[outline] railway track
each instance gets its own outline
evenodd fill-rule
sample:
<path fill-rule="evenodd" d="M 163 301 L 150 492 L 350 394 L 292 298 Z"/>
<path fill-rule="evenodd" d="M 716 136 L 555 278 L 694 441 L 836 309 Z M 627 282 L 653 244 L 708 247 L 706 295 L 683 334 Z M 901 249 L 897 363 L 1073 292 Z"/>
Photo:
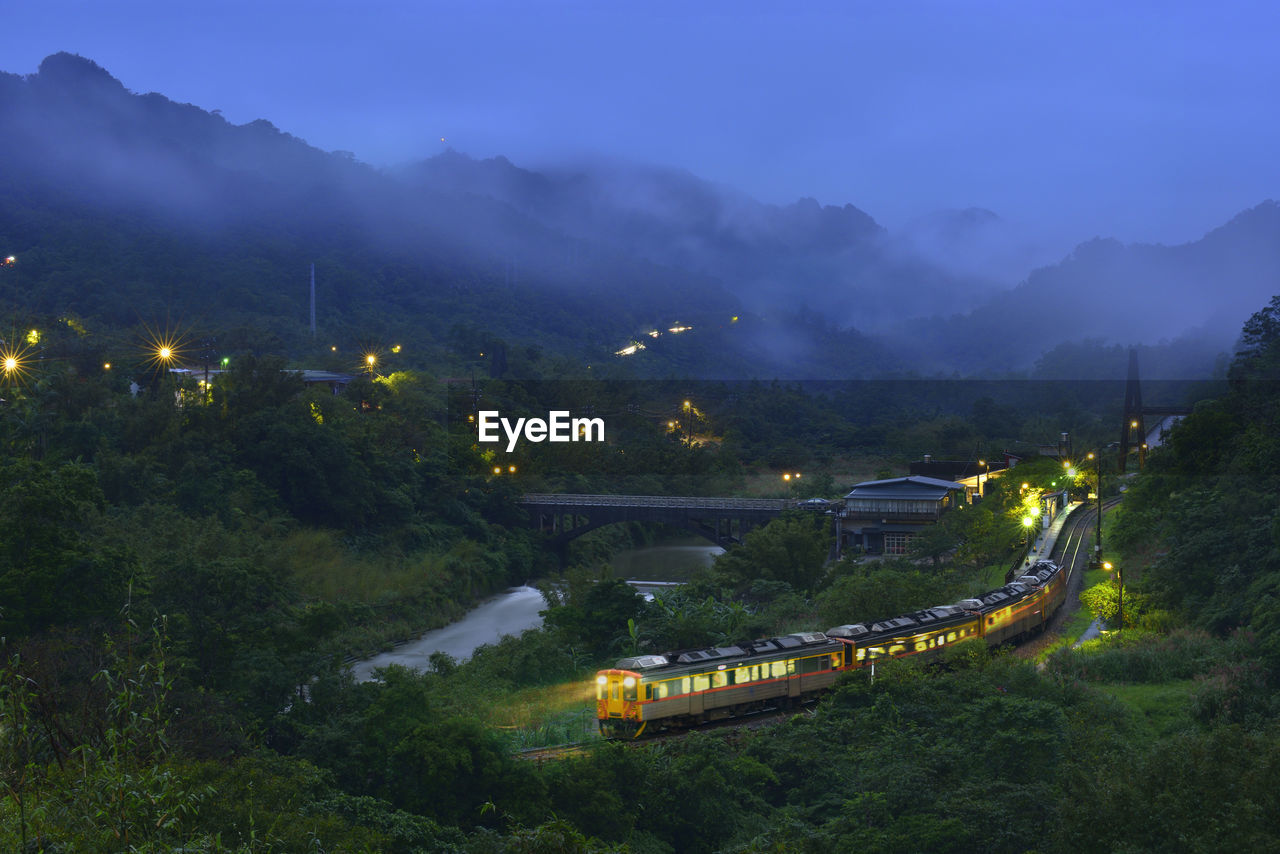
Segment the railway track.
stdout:
<path fill-rule="evenodd" d="M 1069 520 L 1049 556 L 1068 573 L 1066 596 L 1063 604 L 1051 619 L 1041 634 L 1019 645 L 1016 654 L 1026 658 L 1034 658 L 1046 647 L 1053 643 L 1073 613 L 1080 607 L 1079 596 L 1083 586 L 1083 576 L 1093 556 L 1093 545 L 1099 511 L 1096 505 L 1088 505 L 1085 509 L 1076 513 Z M 1120 496 L 1103 501 L 1103 513 L 1117 506 L 1121 500 Z"/>
<path fill-rule="evenodd" d="M 666 731 L 638 740 L 614 739 L 620 743 L 629 744 L 650 745 L 671 739 L 679 739 L 692 732 L 705 732 L 726 729 L 759 729 L 801 713 L 813 714 L 813 707 L 818 702 L 818 698 L 813 698 L 799 706 L 787 709 L 775 708 L 707 723 L 692 728 Z M 600 737 L 582 742 L 543 748 L 534 748 L 520 751 L 516 754 L 517 758 L 540 763 L 582 755 L 593 746 L 610 740 Z"/>

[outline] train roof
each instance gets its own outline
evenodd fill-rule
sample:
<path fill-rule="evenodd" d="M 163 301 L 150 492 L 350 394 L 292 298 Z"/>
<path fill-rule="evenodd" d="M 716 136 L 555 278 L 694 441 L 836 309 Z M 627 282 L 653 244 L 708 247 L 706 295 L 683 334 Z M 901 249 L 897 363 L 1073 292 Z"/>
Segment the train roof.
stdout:
<path fill-rule="evenodd" d="M 1040 560 L 1018 580 L 951 605 L 940 605 L 866 624 L 850 624 L 833 627 L 826 632 L 804 632 L 756 640 L 739 645 L 675 651 L 657 655 L 636 656 L 619 660 L 615 668 L 639 672 L 647 676 L 650 671 L 661 670 L 662 674 L 700 671 L 705 665 L 714 663 L 718 669 L 760 657 L 777 658 L 779 654 L 833 646 L 838 643 L 873 641 L 940 628 L 963 622 L 976 613 L 986 613 L 1003 607 L 1023 597 L 1061 570 L 1053 561 Z"/>
<path fill-rule="evenodd" d="M 661 671 L 661 675 L 705 670 L 705 665 L 714 665 L 713 669 L 737 665 L 760 657 L 775 658 L 787 653 L 803 654 L 809 651 L 818 652 L 825 648 L 835 647 L 839 644 L 821 632 L 801 632 L 778 637 L 765 638 L 738 645 L 700 649 L 674 651 L 658 655 L 635 656 L 617 661 L 616 669 L 635 671 L 647 676 L 656 671 Z"/>

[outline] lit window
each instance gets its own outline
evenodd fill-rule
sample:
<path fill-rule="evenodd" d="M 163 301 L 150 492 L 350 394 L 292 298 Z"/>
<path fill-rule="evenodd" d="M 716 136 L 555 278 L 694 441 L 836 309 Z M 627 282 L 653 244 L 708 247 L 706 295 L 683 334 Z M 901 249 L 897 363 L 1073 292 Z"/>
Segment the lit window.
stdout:
<path fill-rule="evenodd" d="M 916 652 L 925 651 L 929 645 L 924 641 L 923 640 L 915 642 L 914 647 Z"/>
<path fill-rule="evenodd" d="M 710 680 L 709 676 L 704 674 L 704 675 L 693 676 L 693 691 L 705 691 L 709 689 L 710 685 Z"/>
<path fill-rule="evenodd" d="M 711 674 L 711 685 L 716 688 L 725 687 L 728 681 L 728 674 L 725 672 L 718 672 Z"/>
<path fill-rule="evenodd" d="M 735 670 L 734 675 L 734 680 L 735 684 L 745 684 L 752 681 L 751 667 L 740 667 Z"/>

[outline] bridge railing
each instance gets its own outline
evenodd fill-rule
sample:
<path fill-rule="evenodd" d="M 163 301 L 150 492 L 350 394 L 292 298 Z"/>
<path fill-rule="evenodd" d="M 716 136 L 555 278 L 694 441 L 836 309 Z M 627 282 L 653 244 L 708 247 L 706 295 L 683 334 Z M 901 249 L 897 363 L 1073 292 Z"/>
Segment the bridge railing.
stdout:
<path fill-rule="evenodd" d="M 709 498 L 660 496 L 601 495 L 564 494 L 527 494 L 521 500 L 521 504 L 532 505 L 669 508 L 674 509 L 754 510 L 774 511 L 789 509 L 797 506 L 793 499 Z"/>

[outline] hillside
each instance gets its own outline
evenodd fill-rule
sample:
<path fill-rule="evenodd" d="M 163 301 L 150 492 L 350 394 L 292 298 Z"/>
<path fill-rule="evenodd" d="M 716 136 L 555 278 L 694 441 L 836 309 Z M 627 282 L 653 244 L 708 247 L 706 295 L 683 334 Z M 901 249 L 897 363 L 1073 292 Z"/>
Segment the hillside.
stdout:
<path fill-rule="evenodd" d="M 1170 359 L 1170 376 L 1206 375 L 1251 307 L 1265 300 L 1279 266 L 1276 205 L 1265 202 L 1193 243 L 1171 247 L 1089 242 L 1056 265 L 1036 268 L 1008 289 L 1018 259 L 1036 257 L 1009 243 L 1013 227 L 988 210 L 942 212 L 892 234 L 855 205 L 823 206 L 809 198 L 778 207 L 675 170 L 602 162 L 534 171 L 500 158 L 476 161 L 454 150 L 397 170 L 376 170 L 344 152 L 322 152 L 261 119 L 236 127 L 217 114 L 152 93 L 137 95 L 89 59 L 57 53 L 30 76 L 0 74 L 0 104 L 8 120 L 0 151 L 8 167 L 0 177 L 0 247 L 20 260 L 0 281 L 0 293 L 15 324 L 25 315 L 85 317 L 119 331 L 169 318 L 236 346 L 319 362 L 331 346 L 415 341 L 411 358 L 465 373 L 488 342 L 534 347 L 577 366 L 624 376 L 850 378 L 904 371 L 1006 375 L 1031 370 L 1039 356 L 1067 342 L 1086 351 L 1140 342 L 1196 355 Z M 320 340 L 308 335 L 307 269 L 316 263 Z M 649 340 L 647 332 L 692 325 L 693 334 Z M 613 355 L 637 340 L 648 348 L 630 359 Z M 546 370 L 518 361 L 511 369 L 536 377 Z"/>
<path fill-rule="evenodd" d="M 613 353 L 649 329 L 691 324 L 699 333 L 652 349 L 640 370 L 711 375 L 832 375 L 825 351 L 837 345 L 866 364 L 886 364 L 874 345 L 858 336 L 801 318 L 762 319 L 743 310 L 739 299 L 711 277 L 643 257 L 625 247 L 579 239 L 492 197 L 457 187 L 433 187 L 402 181 L 338 153 L 324 153 L 260 120 L 239 127 L 192 105 L 177 104 L 158 94 L 135 95 L 90 60 L 61 53 L 46 60 L 35 75 L 0 77 L 0 104 L 12 129 L 0 141 L 0 155 L 10 167 L 0 177 L 0 243 L 20 260 L 0 283 L 12 314 L 78 315 L 119 327 L 173 317 L 228 340 L 259 342 L 257 349 L 317 358 L 329 343 L 415 341 L 419 360 L 454 363 L 464 371 L 472 339 L 528 344 L 598 369 L 615 361 Z M 307 269 L 317 267 L 318 320 L 324 343 L 308 340 Z M 765 335 L 790 341 L 775 354 L 759 344 Z M 741 326 L 718 334 L 736 316 Z"/>

